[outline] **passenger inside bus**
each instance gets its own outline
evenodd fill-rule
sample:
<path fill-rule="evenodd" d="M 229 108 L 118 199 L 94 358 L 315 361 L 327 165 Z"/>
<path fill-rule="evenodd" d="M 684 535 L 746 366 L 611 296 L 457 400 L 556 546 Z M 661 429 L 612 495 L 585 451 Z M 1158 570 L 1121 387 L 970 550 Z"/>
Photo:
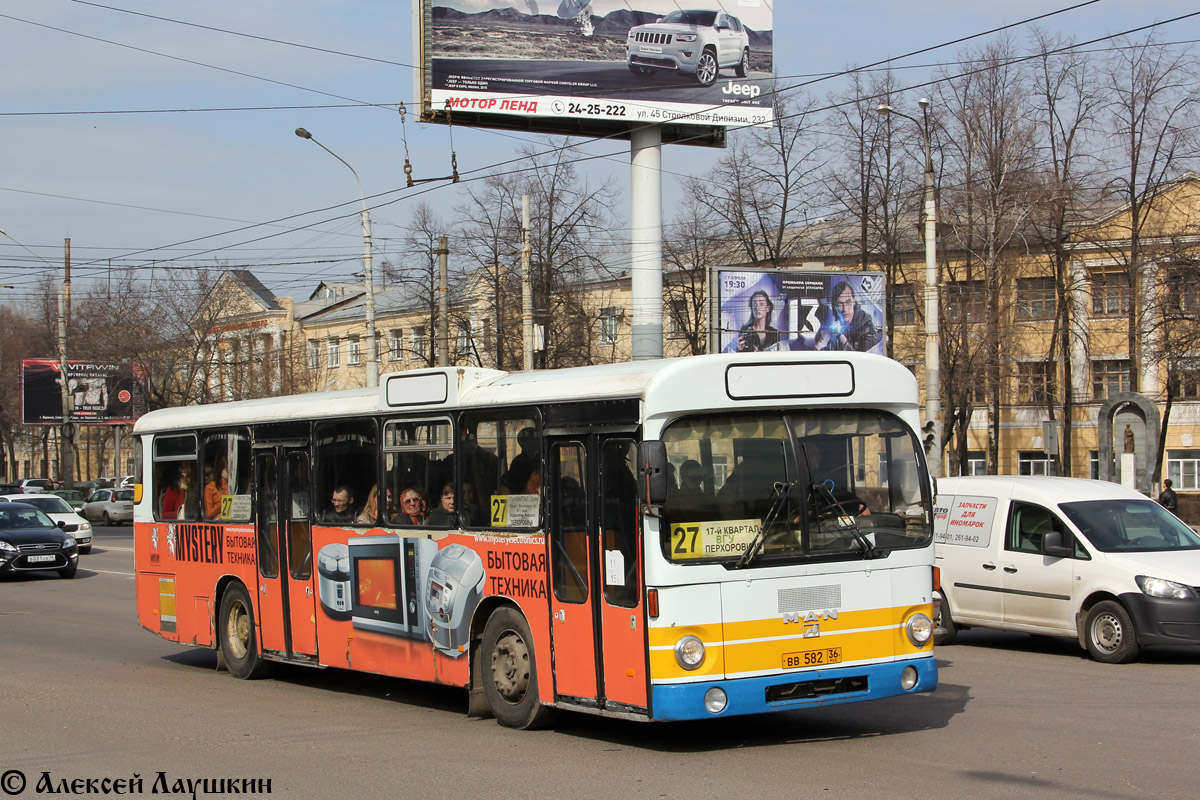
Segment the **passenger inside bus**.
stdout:
<path fill-rule="evenodd" d="M 362 510 L 356 518 L 356 522 L 361 525 L 376 525 L 378 516 L 378 485 L 373 485 L 369 493 L 368 498 Z"/>
<path fill-rule="evenodd" d="M 337 524 L 349 524 L 355 522 L 356 516 L 354 502 L 354 496 L 350 488 L 345 484 L 341 484 L 336 487 L 331 496 L 330 505 L 324 515 L 324 521 Z"/>

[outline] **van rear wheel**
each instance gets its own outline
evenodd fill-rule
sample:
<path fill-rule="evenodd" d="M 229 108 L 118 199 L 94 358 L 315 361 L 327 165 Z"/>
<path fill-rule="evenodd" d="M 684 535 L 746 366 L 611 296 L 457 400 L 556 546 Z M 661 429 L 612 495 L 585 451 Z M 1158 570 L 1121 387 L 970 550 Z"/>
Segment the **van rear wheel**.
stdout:
<path fill-rule="evenodd" d="M 958 629 L 952 618 L 949 606 L 944 593 L 938 592 L 940 600 L 934 622 L 935 629 L 941 628 L 943 633 L 935 638 L 935 646 L 939 646 L 952 644 L 956 638 Z"/>
<path fill-rule="evenodd" d="M 1125 663 L 1134 659 L 1139 651 L 1134 625 L 1128 613 L 1120 603 L 1113 601 L 1102 601 L 1091 608 L 1087 616 L 1084 629 L 1085 646 L 1091 657 L 1100 662 L 1113 664 Z"/>

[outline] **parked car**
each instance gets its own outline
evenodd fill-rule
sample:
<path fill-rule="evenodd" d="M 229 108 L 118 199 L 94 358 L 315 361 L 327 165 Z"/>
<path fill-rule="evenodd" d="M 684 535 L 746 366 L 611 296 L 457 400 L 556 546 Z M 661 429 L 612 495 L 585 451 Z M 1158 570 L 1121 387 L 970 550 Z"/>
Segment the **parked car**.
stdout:
<path fill-rule="evenodd" d="M 39 509 L 66 532 L 73 535 L 76 541 L 79 553 L 84 554 L 90 552 L 92 544 L 92 527 L 90 522 L 84 518 L 63 499 L 53 492 L 39 494 L 27 495 L 18 494 L 0 495 L 0 503 L 23 503 Z"/>
<path fill-rule="evenodd" d="M 61 497 L 72 509 L 77 510 L 79 509 L 89 493 L 83 491 L 78 488 L 73 489 L 55 489 L 48 493 Z"/>
<path fill-rule="evenodd" d="M 98 481 L 79 481 L 74 483 L 74 489 L 82 493 L 85 500 L 91 493 L 94 489 L 98 488 Z"/>
<path fill-rule="evenodd" d="M 749 35 L 739 19 L 725 12 L 710 10 L 674 10 L 657 22 L 631 27 L 627 39 L 627 64 L 632 72 L 641 75 L 662 71 L 671 71 L 694 76 L 702 86 L 712 86 L 722 68 L 733 68 L 737 77 L 747 77 L 749 57 Z"/>
<path fill-rule="evenodd" d="M 1140 493 L 1112 482 L 1050 477 L 981 476 L 939 479 L 934 523 L 936 566 L 940 569 L 939 642 L 948 644 L 962 627 L 977 626 L 1076 639 L 1093 658 L 1104 663 L 1121 663 L 1134 659 L 1143 645 L 1200 645 L 1200 536 L 1175 516 Z"/>
<path fill-rule="evenodd" d="M 26 494 L 41 493 L 45 491 L 46 487 L 49 482 L 49 478 L 28 478 L 19 482 L 21 492 Z"/>
<path fill-rule="evenodd" d="M 13 502 L 0 503 L 0 574 L 41 570 L 55 570 L 62 578 L 71 578 L 75 576 L 78 566 L 78 547 L 73 534 L 66 532 L 39 509 L 25 503 Z"/>
<path fill-rule="evenodd" d="M 20 482 L 7 482 L 5 483 L 0 483 L 0 494 L 21 493 Z"/>
<path fill-rule="evenodd" d="M 80 509 L 80 513 L 91 522 L 102 522 L 105 526 L 118 525 L 124 522 L 132 522 L 133 516 L 133 489 L 102 488 L 95 491 L 91 494 Z"/>

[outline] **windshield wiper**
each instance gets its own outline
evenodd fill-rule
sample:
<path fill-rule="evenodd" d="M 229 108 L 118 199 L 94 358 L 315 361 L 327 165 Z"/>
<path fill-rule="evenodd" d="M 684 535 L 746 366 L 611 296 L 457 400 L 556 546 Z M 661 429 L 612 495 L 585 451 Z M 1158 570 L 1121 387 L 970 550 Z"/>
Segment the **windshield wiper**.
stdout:
<path fill-rule="evenodd" d="M 812 484 L 810 497 L 815 495 L 824 501 L 821 508 L 835 508 L 838 513 L 837 519 L 840 526 L 848 529 L 862 548 L 864 559 L 871 559 L 878 555 L 874 545 L 870 541 L 862 532 L 853 516 L 848 513 L 830 489 L 824 484 Z"/>
<path fill-rule="evenodd" d="M 774 482 L 773 487 L 773 496 L 769 508 L 761 520 L 760 530 L 748 546 L 744 554 L 734 565 L 735 570 L 748 566 L 761 550 L 768 530 L 774 525 L 780 514 L 787 504 L 787 499 L 796 482 Z"/>

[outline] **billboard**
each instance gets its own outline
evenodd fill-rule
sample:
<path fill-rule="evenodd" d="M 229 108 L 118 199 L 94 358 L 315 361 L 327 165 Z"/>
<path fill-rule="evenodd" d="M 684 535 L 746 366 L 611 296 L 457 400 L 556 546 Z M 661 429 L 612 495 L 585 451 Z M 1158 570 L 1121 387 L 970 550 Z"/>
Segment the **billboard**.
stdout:
<path fill-rule="evenodd" d="M 135 378 L 143 376 L 142 370 L 127 362 L 67 361 L 67 382 L 72 421 L 81 424 L 117 425 L 130 423 L 144 412 L 140 381 Z M 60 365 L 58 359 L 28 358 L 22 360 L 22 423 L 26 425 L 59 425 L 63 423 Z"/>
<path fill-rule="evenodd" d="M 886 297 L 883 273 L 864 272 L 769 270 L 719 270 L 718 275 L 720 351 L 739 352 L 770 350 L 847 350 L 886 354 L 884 315 Z"/>
<path fill-rule="evenodd" d="M 773 117 L 773 16 L 771 0 L 699 0 L 682 5 L 672 0 L 414 0 L 415 52 L 420 53 L 417 91 L 425 121 L 444 121 L 448 107 L 452 124 L 513 127 L 550 133 L 627 134 L 630 124 L 664 124 L 664 141 L 722 144 L 724 127 L 769 124 Z M 711 138 L 688 139 L 705 129 Z"/>

